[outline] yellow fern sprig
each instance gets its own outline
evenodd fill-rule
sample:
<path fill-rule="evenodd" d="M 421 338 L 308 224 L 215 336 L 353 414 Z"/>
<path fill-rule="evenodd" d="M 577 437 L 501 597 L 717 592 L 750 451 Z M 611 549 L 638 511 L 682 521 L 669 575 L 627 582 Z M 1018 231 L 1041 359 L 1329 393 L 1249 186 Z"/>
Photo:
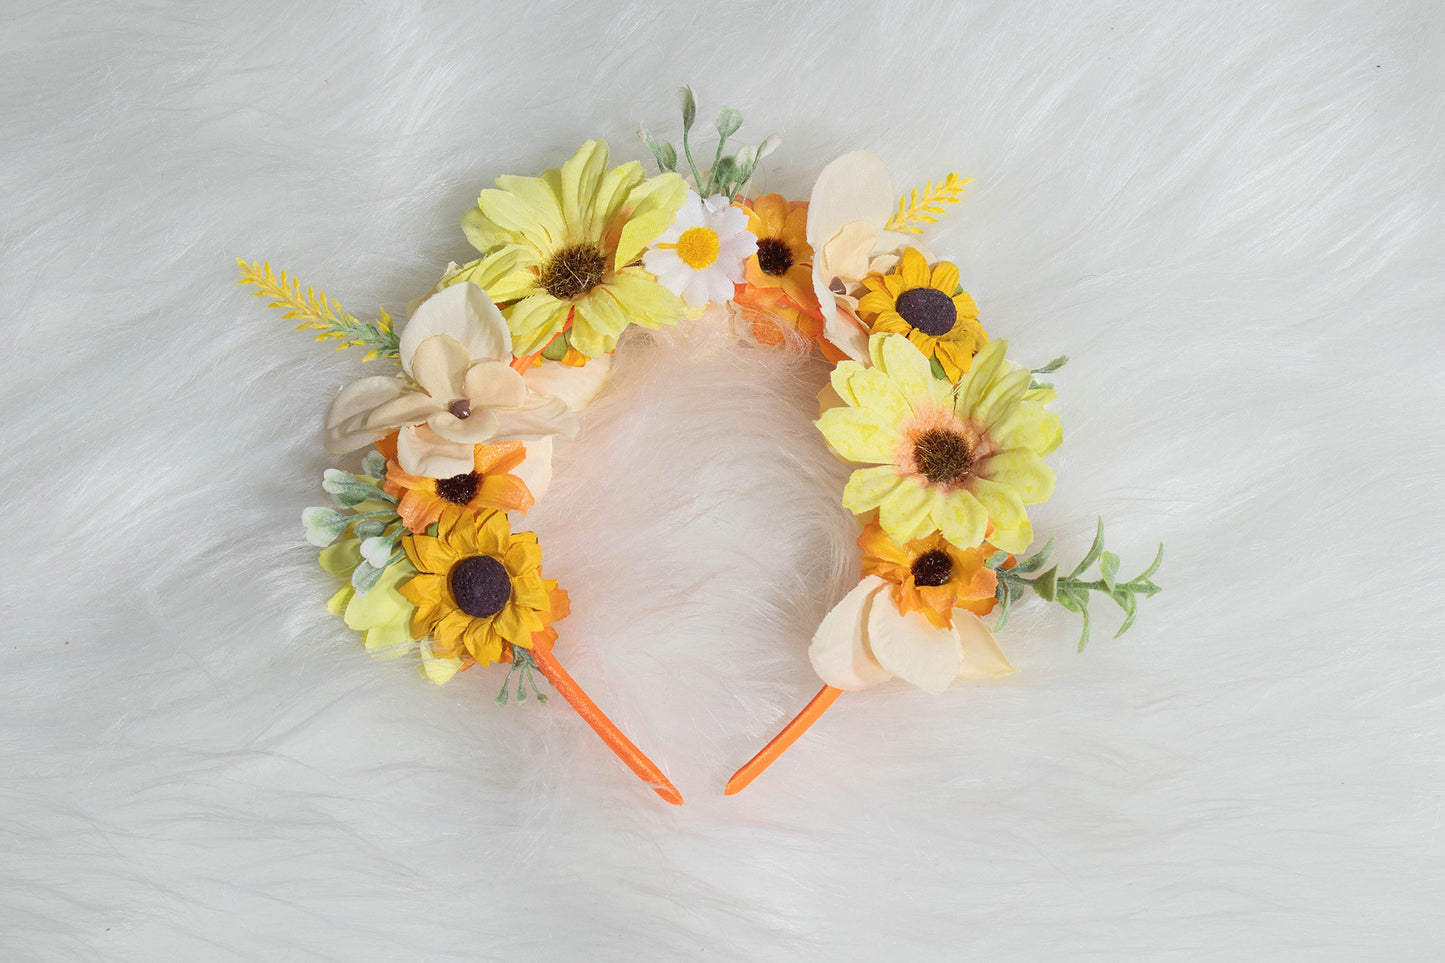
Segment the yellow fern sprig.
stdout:
<path fill-rule="evenodd" d="M 943 214 L 945 205 L 959 202 L 965 187 L 973 178 L 964 178 L 958 173 L 949 173 L 945 179 L 936 186 L 930 179 L 921 193 L 915 188 L 899 199 L 898 211 L 886 224 L 886 230 L 903 233 L 916 234 L 922 233 L 922 228 L 916 225 L 921 222 L 935 223 L 938 215 Z"/>
<path fill-rule="evenodd" d="M 299 281 L 281 271 L 278 276 L 267 262 L 248 262 L 238 257 L 237 264 L 242 276 L 237 283 L 254 287 L 253 296 L 271 298 L 268 307 L 285 309 L 284 317 L 302 320 L 296 330 L 318 330 L 316 341 L 337 341 L 337 350 L 349 347 L 370 347 L 364 359 L 399 358 L 399 340 L 393 329 L 392 319 L 383 309 L 377 321 L 363 322 L 342 309 L 338 301 L 308 285 L 303 294 Z"/>

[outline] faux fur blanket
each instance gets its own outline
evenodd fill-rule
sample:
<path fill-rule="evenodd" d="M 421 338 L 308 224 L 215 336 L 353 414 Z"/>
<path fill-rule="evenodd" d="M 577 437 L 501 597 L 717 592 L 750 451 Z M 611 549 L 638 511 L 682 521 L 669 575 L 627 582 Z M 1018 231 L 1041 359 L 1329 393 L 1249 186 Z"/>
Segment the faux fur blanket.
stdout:
<path fill-rule="evenodd" d="M 740 3 L 120 4 L 10 0 L 0 12 L 0 471 L 11 497 L 0 611 L 0 958 L 7 960 L 1428 960 L 1444 945 L 1442 559 L 1445 40 L 1439 3 Z M 299 531 L 302 508 L 322 503 L 320 425 L 329 398 L 366 370 L 354 353 L 326 351 L 235 285 L 234 257 L 267 258 L 363 315 L 404 309 L 469 250 L 457 220 L 498 174 L 536 174 L 598 136 L 622 159 L 648 159 L 635 125 L 674 132 L 680 84 L 745 112 L 744 136 L 783 135 L 755 187 L 804 200 L 820 167 L 849 148 L 877 151 L 905 189 L 956 170 L 975 179 L 929 243 L 958 264 L 987 329 L 1022 360 L 1073 359 L 1055 378 L 1064 426 L 1056 496 L 1031 516 L 1065 561 L 1085 552 L 1100 514 L 1127 573 L 1166 544 L 1161 593 L 1117 642 L 1118 612 L 1096 605 L 1092 645 L 1077 655 L 1078 618 L 1053 605 L 1024 604 L 999 637 L 1017 673 L 930 696 L 898 682 L 847 696 L 747 792 L 724 798 L 724 780 L 817 691 L 806 645 L 821 616 L 857 579 L 856 525 L 838 498 L 846 473 L 811 424 L 827 363 L 691 326 L 625 341 L 608 391 L 557 453 L 555 488 L 528 518 L 573 603 L 556 650 L 597 701 L 665 768 L 688 802 L 669 808 L 630 775 L 563 703 L 495 705 L 501 674 L 474 670 L 439 689 L 405 661 L 375 662 L 323 604 L 334 587 Z"/>

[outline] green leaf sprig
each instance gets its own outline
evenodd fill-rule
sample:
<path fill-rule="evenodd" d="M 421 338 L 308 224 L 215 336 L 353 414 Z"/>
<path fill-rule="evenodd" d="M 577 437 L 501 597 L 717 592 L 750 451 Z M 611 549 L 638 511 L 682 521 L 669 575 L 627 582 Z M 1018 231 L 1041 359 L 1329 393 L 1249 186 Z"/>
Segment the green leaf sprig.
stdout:
<path fill-rule="evenodd" d="M 1150 598 L 1162 590 L 1151 579 L 1162 563 L 1163 551 L 1162 542 L 1152 563 L 1143 573 L 1128 581 L 1118 580 L 1119 556 L 1105 550 L 1103 521 L 1100 517 L 1094 542 L 1085 557 L 1067 576 L 1060 577 L 1057 564 L 1033 578 L 1025 577 L 1039 571 L 1048 561 L 1054 546 L 1053 538 L 1038 552 L 1008 569 L 999 567 L 1010 557 L 1007 552 L 998 551 L 987 562 L 997 577 L 996 595 L 1001 607 L 995 632 L 1006 623 L 1012 603 L 1022 597 L 1026 589 L 1048 602 L 1057 602 L 1065 608 L 1082 616 L 1084 622 L 1077 651 L 1083 652 L 1090 638 L 1089 602 L 1094 592 L 1109 596 L 1124 612 L 1126 617 L 1114 637 L 1122 636 L 1135 622 L 1139 597 Z M 1081 577 L 1094 563 L 1098 563 L 1098 577 L 1092 580 Z"/>
<path fill-rule="evenodd" d="M 383 491 L 379 483 L 386 470 L 385 457 L 373 450 L 365 457 L 362 476 L 329 468 L 323 475 L 323 487 L 344 511 L 329 507 L 312 507 L 302 512 L 302 521 L 308 542 L 318 547 L 326 547 L 348 532 L 361 540 L 359 561 L 352 573 L 351 582 L 358 595 L 364 595 L 373 588 L 388 567 L 406 556 L 397 543 L 407 532 L 396 510 L 397 499 Z"/>
<path fill-rule="evenodd" d="M 756 147 L 745 146 L 732 155 L 724 156 L 727 139 L 737 132 L 743 122 L 743 115 L 735 108 L 724 106 L 717 112 L 713 123 L 718 135 L 714 159 L 705 181 L 693 157 L 689 135 L 696 121 L 696 100 L 690 88 L 685 86 L 679 92 L 682 110 L 683 131 L 682 138 L 683 154 L 695 184 L 703 198 L 721 193 L 733 201 L 751 180 L 759 162 L 782 143 L 776 135 L 770 136 Z M 653 154 L 660 172 L 677 172 L 678 153 L 671 143 L 659 140 L 643 126 L 639 126 L 638 135 Z"/>

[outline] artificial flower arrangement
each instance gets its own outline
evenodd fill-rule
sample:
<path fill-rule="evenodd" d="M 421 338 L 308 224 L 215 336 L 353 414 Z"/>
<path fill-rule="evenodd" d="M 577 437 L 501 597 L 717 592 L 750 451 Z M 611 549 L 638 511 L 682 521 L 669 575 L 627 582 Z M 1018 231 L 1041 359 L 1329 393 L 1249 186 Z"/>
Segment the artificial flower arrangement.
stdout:
<path fill-rule="evenodd" d="M 855 467 L 841 500 L 860 520 L 861 579 L 820 622 L 808 652 L 823 688 L 796 718 L 726 783 L 728 795 L 743 789 L 844 693 L 896 678 L 937 694 L 957 679 L 990 679 L 1013 671 L 995 637 L 1026 591 L 1083 616 L 1080 652 L 1089 641 L 1091 596 L 1105 594 L 1126 613 L 1117 636 L 1134 624 L 1138 599 L 1153 596 L 1163 549 L 1141 575 L 1122 580 L 1119 557 L 1104 550 L 1102 522 L 1090 551 L 1066 576 L 1049 563 L 1052 539 L 1035 553 L 1027 507 L 1050 498 L 1056 480 L 1045 459 L 1063 440 L 1053 386 L 1038 379 L 1062 367 L 1064 357 L 1032 370 L 1008 359 L 1008 341 L 990 338 L 954 264 L 931 256 L 917 236 L 963 194 L 967 182 L 956 173 L 897 199 L 883 160 L 866 150 L 846 154 L 824 167 L 806 201 L 748 194 L 754 171 L 779 141 L 724 153 L 743 117 L 726 106 L 715 117 L 717 140 L 711 165 L 700 170 L 692 155 L 696 100 L 682 89 L 682 163 L 673 145 L 639 130 L 659 169 L 650 178 L 637 161 L 610 167 L 608 145 L 593 140 L 541 177 L 500 176 L 461 220 L 477 259 L 448 268 L 398 332 L 385 311 L 374 321 L 359 321 L 329 297 L 259 263 L 240 261 L 241 281 L 325 339 L 398 366 L 343 387 L 326 413 L 325 444 L 336 455 L 368 449 L 358 474 L 330 468 L 322 480 L 336 506 L 307 509 L 302 522 L 324 569 L 344 582 L 327 603 L 378 657 L 415 656 L 425 677 L 440 684 L 473 667 L 509 665 L 498 700 L 543 696 L 535 675 L 548 681 L 637 775 L 675 805 L 682 795 L 570 677 L 553 652 L 569 595 L 544 575 L 537 537 L 514 524 L 550 487 L 552 439 L 579 431 L 579 413 L 604 390 L 617 339 L 628 327 L 720 322 L 764 345 L 813 345 L 835 366 L 816 423 L 831 451 Z"/>

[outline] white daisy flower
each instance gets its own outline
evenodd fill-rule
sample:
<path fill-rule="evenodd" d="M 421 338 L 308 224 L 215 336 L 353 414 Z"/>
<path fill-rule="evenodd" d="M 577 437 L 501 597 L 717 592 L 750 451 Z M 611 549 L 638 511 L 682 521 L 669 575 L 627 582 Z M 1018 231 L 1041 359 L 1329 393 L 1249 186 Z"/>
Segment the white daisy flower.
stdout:
<path fill-rule="evenodd" d="M 643 255 L 644 267 L 656 276 L 660 283 L 693 307 L 702 307 L 710 302 L 725 303 L 733 298 L 735 284 L 744 282 L 744 262 L 757 251 L 757 239 L 747 228 L 747 214 L 722 195 L 715 195 L 704 200 L 695 192 L 690 192 L 674 222 Z"/>

